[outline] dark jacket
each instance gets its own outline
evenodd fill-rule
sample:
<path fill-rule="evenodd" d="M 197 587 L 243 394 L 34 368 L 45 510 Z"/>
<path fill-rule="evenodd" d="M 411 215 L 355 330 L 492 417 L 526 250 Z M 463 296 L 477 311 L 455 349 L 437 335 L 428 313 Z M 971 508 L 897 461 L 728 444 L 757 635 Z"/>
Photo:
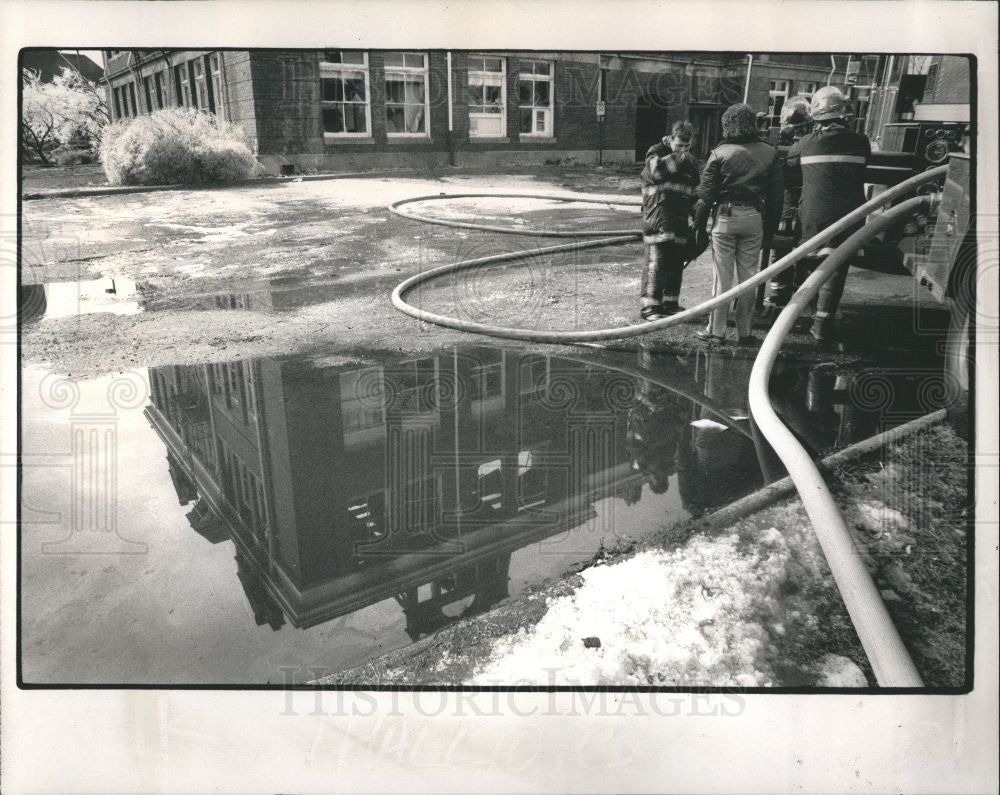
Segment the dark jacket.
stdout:
<path fill-rule="evenodd" d="M 644 243 L 676 242 L 682 244 L 687 243 L 690 232 L 690 214 L 696 198 L 696 190 L 699 180 L 698 169 L 694 157 L 686 152 L 673 153 L 665 140 L 650 147 L 646 154 L 645 164 L 640 176 L 643 199 L 643 223 Z"/>
<path fill-rule="evenodd" d="M 714 205 L 724 203 L 742 204 L 755 207 L 763 213 L 765 234 L 770 234 L 776 229 L 780 216 L 783 186 L 782 175 L 782 164 L 775 147 L 758 139 L 756 135 L 727 139 L 712 150 L 702 175 L 698 191 L 699 201 L 695 223 L 702 226 Z"/>
<path fill-rule="evenodd" d="M 841 125 L 833 125 L 809 133 L 791 147 L 786 160 L 786 166 L 790 180 L 799 180 L 802 187 L 800 214 L 803 240 L 810 238 L 864 203 L 865 168 L 871 153 L 870 143 L 866 136 L 852 131 Z M 847 237 L 848 231 L 827 245 L 835 245 Z"/>

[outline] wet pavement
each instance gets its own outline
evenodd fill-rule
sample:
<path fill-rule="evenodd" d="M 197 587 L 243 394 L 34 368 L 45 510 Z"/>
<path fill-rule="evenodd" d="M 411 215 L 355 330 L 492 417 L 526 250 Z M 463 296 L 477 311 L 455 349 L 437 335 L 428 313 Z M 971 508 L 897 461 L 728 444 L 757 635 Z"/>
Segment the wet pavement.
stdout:
<path fill-rule="evenodd" d="M 240 359 L 212 364 L 157 367 L 73 381 L 33 364 L 22 377 L 22 663 L 26 683 L 286 684 L 286 670 L 304 681 L 361 664 L 374 655 L 409 644 L 462 617 L 482 612 L 593 558 L 599 550 L 718 508 L 786 474 L 749 419 L 745 394 L 753 355 L 735 347 L 683 355 L 655 346 L 551 356 L 510 346 L 469 345 L 416 354 L 366 351 L 363 363 L 331 365 L 302 356 Z M 815 456 L 823 455 L 936 409 L 943 398 L 937 330 L 896 340 L 911 351 L 868 364 L 782 360 L 771 384 L 777 410 Z M 892 340 L 882 335 L 882 351 L 892 353 Z"/>

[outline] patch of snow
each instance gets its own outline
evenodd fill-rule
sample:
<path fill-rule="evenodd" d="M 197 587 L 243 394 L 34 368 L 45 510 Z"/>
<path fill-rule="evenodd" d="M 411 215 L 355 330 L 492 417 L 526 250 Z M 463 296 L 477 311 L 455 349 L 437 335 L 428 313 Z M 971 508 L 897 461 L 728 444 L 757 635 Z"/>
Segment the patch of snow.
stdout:
<path fill-rule="evenodd" d="M 896 529 L 905 530 L 909 528 L 909 522 L 903 514 L 879 501 L 860 501 L 854 506 L 861 522 L 865 528 L 877 533 L 887 529 Z"/>
<path fill-rule="evenodd" d="M 580 575 L 585 583 L 573 594 L 549 600 L 548 612 L 534 628 L 495 641 L 490 659 L 473 674 L 470 684 L 647 685 L 769 686 L 774 678 L 765 659 L 772 625 L 780 620 L 782 587 L 791 553 L 781 533 L 773 527 L 757 550 L 740 549 L 736 533 L 717 538 L 696 537 L 678 550 L 645 552 L 619 564 L 590 568 Z M 592 636 L 601 638 L 601 648 L 585 648 L 582 638 Z"/>
<path fill-rule="evenodd" d="M 817 686 L 824 687 L 849 687 L 854 688 L 867 687 L 867 680 L 863 672 L 853 661 L 840 655 L 826 654 L 819 662 L 816 668 L 818 675 Z"/>

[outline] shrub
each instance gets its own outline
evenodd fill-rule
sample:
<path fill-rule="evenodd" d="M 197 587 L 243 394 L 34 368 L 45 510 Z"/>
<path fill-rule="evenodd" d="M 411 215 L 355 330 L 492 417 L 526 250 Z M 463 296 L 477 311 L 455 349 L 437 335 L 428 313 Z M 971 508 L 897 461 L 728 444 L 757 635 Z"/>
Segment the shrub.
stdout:
<path fill-rule="evenodd" d="M 101 139 L 100 158 L 109 182 L 114 185 L 172 184 L 224 180 L 238 180 L 258 176 L 262 170 L 251 151 L 243 130 L 212 115 L 189 108 L 170 108 L 116 122 L 104 128 Z"/>
<path fill-rule="evenodd" d="M 58 165 L 76 165 L 93 163 L 96 156 L 93 150 L 83 147 L 79 147 L 67 145 L 61 145 L 51 152 L 50 158 Z"/>

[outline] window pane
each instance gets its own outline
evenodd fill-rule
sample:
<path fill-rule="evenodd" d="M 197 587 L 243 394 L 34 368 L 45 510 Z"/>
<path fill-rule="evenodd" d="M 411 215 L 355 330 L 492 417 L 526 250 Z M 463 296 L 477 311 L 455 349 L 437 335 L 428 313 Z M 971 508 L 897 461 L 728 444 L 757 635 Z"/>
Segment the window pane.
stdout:
<path fill-rule="evenodd" d="M 386 78 L 386 101 L 390 103 L 403 103 L 405 95 L 404 82 L 401 76 L 393 75 Z"/>
<path fill-rule="evenodd" d="M 405 125 L 405 115 L 403 106 L 395 105 L 397 106 L 387 106 L 386 110 L 387 118 L 387 132 L 392 133 L 401 133 L 406 132 Z"/>
<path fill-rule="evenodd" d="M 417 106 L 407 106 L 405 109 L 405 116 L 406 132 L 413 133 L 422 133 L 426 130 L 424 126 L 425 112 L 423 105 Z"/>
<path fill-rule="evenodd" d="M 519 108 L 519 129 L 521 133 L 532 133 L 532 108 Z"/>
<path fill-rule="evenodd" d="M 498 116 L 486 116 L 472 115 L 470 118 L 470 134 L 476 136 L 487 136 L 500 137 L 503 133 L 501 129 L 501 118 Z"/>
<path fill-rule="evenodd" d="M 468 102 L 470 106 L 475 105 L 480 106 L 486 104 L 484 92 L 484 87 L 480 85 L 469 85 Z"/>
<path fill-rule="evenodd" d="M 534 73 L 540 75 L 550 75 L 550 65 L 548 62 L 540 61 L 534 61 Z"/>
<path fill-rule="evenodd" d="M 532 103 L 533 91 L 533 81 L 522 79 L 519 83 L 519 104 L 524 105 L 529 105 Z"/>
<path fill-rule="evenodd" d="M 470 57 L 469 62 L 469 67 L 468 67 L 470 71 L 484 71 L 484 63 L 485 59 L 481 57 Z"/>
<path fill-rule="evenodd" d="M 502 72 L 502 59 L 498 58 L 483 58 L 483 71 L 496 72 Z"/>
<path fill-rule="evenodd" d="M 341 63 L 341 55 L 340 51 L 325 51 L 324 56 L 324 61 L 331 63 Z"/>
<path fill-rule="evenodd" d="M 404 55 L 405 60 L 405 64 L 407 67 L 418 68 L 425 68 L 425 56 L 421 54 L 408 53 Z"/>
<path fill-rule="evenodd" d="M 364 76 L 359 73 L 350 72 L 345 74 L 344 87 L 344 93 L 346 101 L 359 102 L 364 102 L 366 97 Z"/>
<path fill-rule="evenodd" d="M 422 78 L 414 78 L 406 81 L 405 86 L 406 103 L 415 103 L 424 104 L 424 82 Z"/>
<path fill-rule="evenodd" d="M 487 103 L 499 106 L 501 102 L 501 86 L 485 86 L 483 90 L 484 96 Z"/>
<path fill-rule="evenodd" d="M 349 64 L 365 64 L 365 56 L 364 51 L 340 51 L 341 60 L 340 63 Z"/>
<path fill-rule="evenodd" d="M 401 53 L 392 52 L 394 53 L 385 53 L 384 58 L 385 67 L 400 67 L 405 66 L 404 55 Z"/>
<path fill-rule="evenodd" d="M 547 130 L 547 123 L 546 123 L 548 112 L 544 110 L 535 110 L 535 133 L 545 133 Z"/>
<path fill-rule="evenodd" d="M 335 133 L 341 133 L 345 131 L 342 109 L 342 105 L 332 108 L 323 108 L 322 111 L 324 127 L 324 132 Z"/>
<path fill-rule="evenodd" d="M 322 97 L 323 101 L 343 101 L 344 97 L 342 81 L 338 78 L 324 78 L 322 81 Z"/>
<path fill-rule="evenodd" d="M 345 114 L 347 121 L 347 132 L 359 133 L 363 133 L 367 132 L 367 124 L 366 119 L 365 106 L 360 104 L 346 106 Z"/>
<path fill-rule="evenodd" d="M 547 81 L 536 81 L 534 84 L 534 104 L 543 107 L 548 107 L 550 102 L 550 83 Z"/>

